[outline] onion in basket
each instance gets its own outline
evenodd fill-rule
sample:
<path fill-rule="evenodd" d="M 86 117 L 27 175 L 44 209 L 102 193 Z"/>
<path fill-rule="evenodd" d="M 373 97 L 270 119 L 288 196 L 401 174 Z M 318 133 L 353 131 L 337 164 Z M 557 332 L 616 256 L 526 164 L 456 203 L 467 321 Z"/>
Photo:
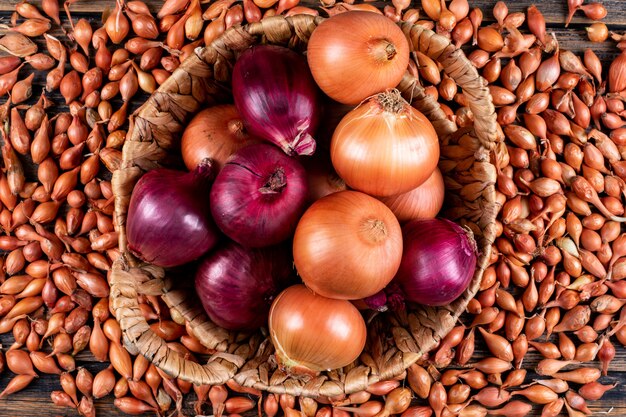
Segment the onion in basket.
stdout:
<path fill-rule="evenodd" d="M 291 257 L 288 253 L 288 247 L 281 246 L 259 249 L 247 249 L 230 241 L 204 258 L 198 268 L 195 278 L 195 288 L 209 317 L 215 324 L 230 330 L 255 329 L 265 325 L 272 300 L 283 288 L 287 287 L 294 276 Z"/>
<path fill-rule="evenodd" d="M 430 177 L 422 184 L 416 188 L 405 193 L 387 197 L 381 197 L 380 200 L 392 210 L 401 223 L 415 219 L 422 218 L 433 218 L 438 214 L 442 207 L 445 193 L 445 184 L 440 170 L 436 167 Z"/>
<path fill-rule="evenodd" d="M 371 97 L 346 115 L 336 128 L 331 141 L 331 157 L 333 165 L 339 175 L 351 187 L 374 196 L 389 196 L 407 192 L 419 186 L 428 179 L 437 165 L 440 152 L 437 134 L 427 118 L 403 99 L 397 90 L 391 90 Z"/>
<path fill-rule="evenodd" d="M 281 366 L 293 373 L 311 373 L 343 367 L 357 359 L 364 347 L 367 333 L 365 322 L 357 309 L 349 301 L 332 299 L 318 295 L 302 285 L 294 285 L 281 293 L 273 302 L 269 316 L 269 327 L 270 337 L 275 348 L 277 359 Z"/>
<path fill-rule="evenodd" d="M 213 106 L 201 111 L 190 121 L 183 134 L 181 141 L 181 151 L 184 163 L 189 170 L 193 170 L 205 157 L 214 160 L 216 171 L 220 170 L 228 158 L 236 151 L 248 145 L 258 142 L 258 140 L 247 133 L 244 128 L 243 123 L 235 106 L 231 104 Z"/>
<path fill-rule="evenodd" d="M 220 236 L 210 216 L 208 195 L 213 175 L 213 169 L 210 161 L 206 160 L 190 173 L 167 169 L 157 168 L 145 174 L 137 183 L 132 194 L 128 211 L 127 230 L 128 247 L 130 251 L 144 261 L 163 267 L 172 267 L 182 265 L 200 257 L 214 246 Z"/>
<path fill-rule="evenodd" d="M 406 300 L 432 306 L 441 306 L 449 304 L 461 295 L 468 286 L 474 274 L 477 260 L 476 243 L 470 233 L 455 223 L 446 219 L 425 219 L 412 221 L 403 226 L 404 251 L 401 265 L 395 280 L 399 283 L 404 293 Z"/>
<path fill-rule="evenodd" d="M 371 95 L 397 86 L 406 71 L 409 61 L 409 46 L 406 38 L 398 26 L 385 16 L 365 11 L 349 11 L 332 17 L 322 23 L 313 31 L 308 44 L 307 57 L 314 79 L 323 91 L 334 100 L 347 104 L 357 104 Z"/>
<path fill-rule="evenodd" d="M 227 162 L 218 175 L 210 192 L 211 212 L 218 227 L 230 238 L 247 247 L 261 247 L 273 245 L 288 239 L 293 233 L 304 207 L 307 194 L 307 182 L 305 170 L 297 160 L 288 156 L 272 145 L 263 143 L 249 146 L 240 150 Z"/>
<path fill-rule="evenodd" d="M 320 118 L 320 101 L 318 91 L 303 56 L 287 48 L 271 45 L 260 45 L 251 48 L 242 53 L 234 65 L 232 77 L 232 87 L 235 104 L 249 132 L 258 137 L 276 144 L 288 155 L 310 155 L 315 152 L 316 142 L 312 136 L 317 128 Z"/>
<path fill-rule="evenodd" d="M 400 225 L 392 212 L 383 203 L 368 195 L 355 191 L 341 191 L 322 198 L 313 203 L 301 218 L 296 230 L 293 243 L 293 255 L 296 268 L 304 283 L 316 293 L 324 296 L 338 299 L 353 300 L 369 297 L 383 289 L 393 278 L 400 264 L 402 253 L 402 239 Z"/>

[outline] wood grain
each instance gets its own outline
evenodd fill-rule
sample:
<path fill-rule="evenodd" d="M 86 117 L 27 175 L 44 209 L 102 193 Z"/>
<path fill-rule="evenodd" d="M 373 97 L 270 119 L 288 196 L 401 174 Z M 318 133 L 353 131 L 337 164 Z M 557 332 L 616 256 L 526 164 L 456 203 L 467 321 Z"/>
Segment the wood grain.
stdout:
<path fill-rule="evenodd" d="M 591 23 L 579 10 L 569 28 L 563 28 L 567 8 L 565 0 L 544 0 L 536 3 L 546 18 L 549 32 L 553 32 L 559 41 L 561 48 L 581 52 L 587 48 L 592 48 L 604 62 L 608 62 L 618 54 L 613 42 L 593 44 L 587 39 L 583 28 Z M 56 407 L 50 402 L 50 391 L 60 389 L 58 377 L 43 375 L 24 390 L 0 401 L 0 417 L 39 417 L 78 416 L 77 411 L 66 408 Z M 620 382 L 616 389 L 608 392 L 601 400 L 589 404 L 595 415 L 626 416 L 626 349 L 620 346 L 617 350 L 617 355 L 610 368 L 609 376 L 601 378 L 603 383 Z M 84 17 L 89 19 L 95 28 L 99 25 L 103 11 L 114 6 L 114 0 L 79 0 L 70 7 L 75 18 Z M 602 2 L 610 12 L 604 21 L 613 30 L 620 33 L 626 32 L 626 0 L 606 0 Z M 113 406 L 113 398 L 108 398 L 96 401 L 99 416 L 121 417 L 125 415 Z M 85 367 L 94 374 L 104 368 L 107 364 L 98 363 L 89 355 L 82 353 L 77 356 L 77 365 Z M 470 0 L 470 6 L 482 8 L 486 22 L 494 21 L 491 11 L 496 0 Z M 0 23 L 8 23 L 15 4 L 22 0 L 1 0 L 0 5 Z M 529 371 L 528 381 L 537 376 L 531 372 L 541 358 L 536 352 L 530 352 L 524 362 L 523 367 Z M 507 1 L 510 12 L 524 11 L 533 2 L 529 0 Z M 187 416 L 194 415 L 193 406 L 196 398 L 192 392 L 187 398 L 184 411 Z M 33 100 L 39 95 L 46 78 L 38 74 L 35 80 Z M 57 105 L 55 111 L 67 111 L 62 98 L 56 93 L 50 97 Z M 0 375 L 0 390 L 4 388 L 13 375 L 7 371 Z M 13 342 L 11 335 L 0 335 L 0 344 L 6 348 Z M 477 336 L 479 343 L 475 356 L 476 360 L 486 355 L 484 347 Z M 147 1 L 153 11 L 157 11 L 163 1 L 155 0 Z M 135 109 L 146 97 L 136 96 L 133 102 Z M 301 0 L 302 5 L 314 6 L 317 2 L 313 0 Z M 531 416 L 538 416 L 541 412 L 540 408 L 535 408 Z M 54 33 L 63 37 L 63 32 L 57 27 Z M 595 362 L 587 365 L 599 367 L 599 363 Z M 380 6 L 388 3 L 374 2 L 373 4 Z M 210 415 L 210 406 L 203 410 Z M 41 0 L 33 0 L 32 3 L 38 5 Z M 419 8 L 419 0 L 413 6 Z M 114 109 L 121 105 L 116 101 Z"/>
<path fill-rule="evenodd" d="M 567 13 L 567 0 L 550 0 L 538 1 L 521 0 L 505 2 L 511 12 L 524 12 L 529 5 L 536 4 L 543 14 L 548 25 L 555 26 L 562 26 Z M 78 0 L 71 5 L 71 11 L 79 14 L 89 14 L 100 17 L 104 10 L 113 8 L 116 3 L 112 0 Z M 626 28 L 626 9 L 622 0 L 605 0 L 601 2 L 606 8 L 609 14 L 602 22 L 617 28 Z M 491 11 L 497 0 L 470 0 L 470 6 L 480 8 L 484 14 L 485 21 L 494 21 Z M 585 17 L 582 11 L 577 11 L 572 21 L 571 26 L 576 27 L 582 25 L 588 25 L 593 22 Z M 13 12 L 14 6 L 22 0 L 2 0 L 0 4 L 0 12 Z M 152 10 L 156 12 L 159 8 L 163 1 L 155 0 L 145 0 Z M 313 0 L 302 0 L 301 5 L 314 6 L 320 3 Z M 414 0 L 411 7 L 421 9 L 420 0 Z M 375 1 L 371 3 L 378 6 L 388 4 L 382 1 Z M 41 0 L 31 0 L 31 4 L 40 4 Z"/>

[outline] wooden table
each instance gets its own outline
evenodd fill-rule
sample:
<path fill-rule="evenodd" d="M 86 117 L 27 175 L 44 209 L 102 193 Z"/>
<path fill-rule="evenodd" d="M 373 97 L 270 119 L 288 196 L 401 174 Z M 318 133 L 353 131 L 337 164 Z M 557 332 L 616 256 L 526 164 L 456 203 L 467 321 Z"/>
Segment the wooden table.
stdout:
<path fill-rule="evenodd" d="M 562 49 L 567 49 L 580 53 L 586 48 L 592 48 L 604 62 L 609 61 L 617 55 L 618 51 L 612 41 L 594 45 L 587 40 L 584 29 L 590 22 L 580 11 L 576 14 L 569 28 L 564 28 L 563 24 L 567 9 L 566 0 L 546 0 L 540 1 L 517 0 L 506 2 L 511 12 L 523 11 L 531 4 L 536 3 L 546 18 L 548 30 L 556 35 Z M 0 417 L 29 417 L 72 416 L 79 415 L 71 409 L 56 407 L 50 402 L 50 391 L 61 389 L 57 376 L 44 375 L 23 391 L 0 401 Z M 589 404 L 595 415 L 626 416 L 626 349 L 617 346 L 617 355 L 610 368 L 609 376 L 602 378 L 601 382 L 608 383 L 619 382 L 618 387 L 605 395 L 603 399 Z M 82 17 L 90 19 L 94 28 L 100 24 L 102 12 L 107 8 L 114 8 L 115 0 L 80 0 L 71 7 L 75 19 Z M 626 32 L 626 0 L 606 0 L 602 2 L 608 10 L 608 15 L 604 20 L 611 30 L 621 33 Z M 95 402 L 99 416 L 125 416 L 113 406 L 112 396 Z M 94 374 L 107 365 L 96 362 L 92 356 L 81 352 L 77 357 L 77 365 L 85 367 Z M 15 6 L 20 0 L 1 0 L 0 5 L 0 22 L 8 23 Z M 486 21 L 492 21 L 491 9 L 497 0 L 470 0 L 470 7 L 480 7 L 483 11 Z M 535 352 L 530 352 L 524 362 L 524 367 L 529 370 L 528 382 L 532 377 L 531 371 L 541 357 Z M 36 79 L 33 97 L 38 97 L 45 79 L 39 75 Z M 194 415 L 192 408 L 195 399 L 192 393 L 186 404 L 187 415 Z M 6 349 L 12 342 L 12 337 L 8 335 L 0 335 L 0 342 Z M 0 389 L 4 388 L 11 375 L 8 371 L 0 375 Z M 162 2 L 158 0 L 145 0 L 155 13 Z M 478 346 L 475 357 L 479 358 L 485 355 L 483 346 Z M 301 0 L 301 4 L 314 6 L 317 2 L 313 0 Z M 142 98 L 134 98 L 135 108 L 142 103 Z M 57 104 L 62 102 L 59 95 L 51 96 Z M 39 5 L 40 0 L 29 0 L 32 4 Z M 419 8 L 420 0 L 414 0 L 415 7 Z M 373 3 L 382 7 L 385 3 Z M 536 408 L 534 412 L 536 416 L 540 409 Z M 57 34 L 62 36 L 62 32 L 57 29 Z M 596 361 L 592 366 L 599 366 Z"/>

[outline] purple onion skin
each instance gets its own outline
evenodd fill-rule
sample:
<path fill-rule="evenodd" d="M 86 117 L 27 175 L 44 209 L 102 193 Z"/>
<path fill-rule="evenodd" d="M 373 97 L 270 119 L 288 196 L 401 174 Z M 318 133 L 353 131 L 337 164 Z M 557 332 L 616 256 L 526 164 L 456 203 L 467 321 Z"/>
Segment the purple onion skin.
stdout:
<path fill-rule="evenodd" d="M 304 210 L 308 189 L 306 173 L 299 161 L 286 155 L 273 145 L 265 144 L 255 144 L 243 148 L 233 155 L 220 171 L 210 192 L 211 211 L 216 224 L 229 238 L 246 247 L 263 247 L 277 244 L 291 237 Z"/>
<path fill-rule="evenodd" d="M 362 299 L 369 309 L 381 312 L 384 312 L 388 310 L 387 301 L 387 297 L 384 290 L 382 290 L 371 296 Z"/>
<path fill-rule="evenodd" d="M 248 132 L 253 135 L 276 144 L 288 155 L 310 155 L 314 153 L 316 145 L 313 135 L 319 123 L 321 103 L 317 87 L 310 72 L 307 62 L 303 56 L 287 48 L 271 45 L 259 45 L 251 48 L 242 53 L 234 65 L 232 77 L 232 86 L 234 101 Z"/>
<path fill-rule="evenodd" d="M 210 216 L 209 200 L 208 196 L 214 172 L 210 164 L 203 162 L 192 172 L 185 172 L 161 168 L 154 169 L 140 178 L 133 191 L 129 206 L 126 229 L 129 249 L 136 256 L 146 262 L 163 267 L 172 267 L 182 265 L 198 258 L 214 247 L 219 238 L 219 233 Z"/>
<path fill-rule="evenodd" d="M 201 262 L 196 273 L 195 280 L 196 290 L 209 317 L 215 324 L 229 330 L 252 330 L 266 325 L 271 304 L 275 296 L 294 282 L 294 274 L 288 248 L 280 246 L 258 249 L 248 249 L 233 242 L 228 243 L 207 255 Z"/>
<path fill-rule="evenodd" d="M 462 294 L 468 286 L 474 274 L 477 260 L 475 243 L 472 237 L 468 236 L 468 232 L 448 219 L 438 219 L 413 220 L 403 226 L 403 257 L 398 273 L 394 279 L 400 286 L 404 294 L 405 300 L 431 306 L 439 306 L 448 305 Z"/>

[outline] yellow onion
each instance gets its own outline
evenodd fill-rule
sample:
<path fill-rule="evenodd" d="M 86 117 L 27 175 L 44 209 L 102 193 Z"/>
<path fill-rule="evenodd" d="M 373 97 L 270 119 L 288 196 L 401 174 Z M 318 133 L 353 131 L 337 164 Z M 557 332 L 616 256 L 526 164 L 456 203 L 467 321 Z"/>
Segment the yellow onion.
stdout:
<path fill-rule="evenodd" d="M 419 186 L 429 178 L 437 165 L 440 151 L 436 131 L 426 117 L 403 99 L 396 89 L 372 97 L 350 112 L 343 118 L 335 130 L 331 142 L 331 157 L 333 165 L 339 175 L 351 187 L 374 196 L 388 196 L 407 192 Z"/>
<path fill-rule="evenodd" d="M 278 362 L 289 372 L 314 374 L 321 371 L 344 367 L 356 360 L 364 348 L 367 332 L 364 320 L 357 309 L 349 301 L 332 299 L 316 294 L 302 285 L 295 285 L 285 290 L 274 300 L 269 315 L 269 329 L 271 341 L 274 345 Z"/>
<path fill-rule="evenodd" d="M 345 104 L 357 104 L 369 96 L 396 86 L 404 76 L 409 60 L 409 48 L 406 38 L 398 26 L 384 16 L 365 11 L 349 11 L 334 16 L 320 24 L 313 32 L 308 43 L 307 56 L 309 65 L 315 81 L 326 94 L 335 100 Z"/>
<path fill-rule="evenodd" d="M 381 197 L 380 200 L 392 210 L 400 222 L 404 222 L 415 219 L 422 218 L 434 218 L 441 209 L 444 199 L 445 190 L 444 181 L 440 170 L 436 168 L 428 179 L 422 184 L 416 188 L 406 193 L 388 197 Z"/>
<path fill-rule="evenodd" d="M 305 212 L 297 226 L 293 243 L 294 262 L 298 273 L 306 285 L 318 294 L 338 299 L 353 300 L 371 296 L 383 289 L 393 278 L 399 267 L 402 255 L 402 241 L 400 225 L 391 211 L 381 202 L 363 193 L 352 191 L 341 191 L 319 199 Z"/>

